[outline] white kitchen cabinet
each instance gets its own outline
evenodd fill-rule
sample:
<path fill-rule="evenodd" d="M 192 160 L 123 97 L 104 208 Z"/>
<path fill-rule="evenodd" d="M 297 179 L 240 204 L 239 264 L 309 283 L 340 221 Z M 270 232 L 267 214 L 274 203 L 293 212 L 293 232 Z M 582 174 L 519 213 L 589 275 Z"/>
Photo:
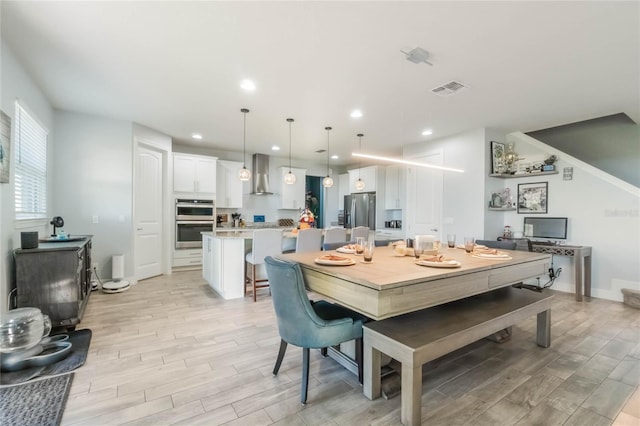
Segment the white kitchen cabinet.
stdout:
<path fill-rule="evenodd" d="M 243 163 L 239 162 L 218 160 L 216 171 L 216 208 L 242 208 L 243 204 L 243 182 L 239 179 L 238 174 L 239 170 L 243 167 Z"/>
<path fill-rule="evenodd" d="M 183 193 L 209 195 L 215 195 L 216 191 L 216 157 L 187 154 L 173 154 L 174 163 L 173 166 L 174 183 L 173 181 L 174 192 Z"/>
<path fill-rule="evenodd" d="M 174 268 L 187 269 L 195 269 L 201 267 L 202 257 L 202 249 L 192 248 L 190 249 L 174 249 L 173 254 L 173 260 L 172 265 Z"/>
<path fill-rule="evenodd" d="M 377 190 L 378 173 L 378 166 L 370 166 L 358 169 L 350 170 L 348 171 L 349 175 L 349 193 L 374 192 Z M 355 189 L 355 184 L 359 177 L 365 184 L 365 188 L 359 191 Z"/>
<path fill-rule="evenodd" d="M 219 238 L 212 235 L 203 235 L 203 252 L 202 256 L 203 268 L 203 277 L 215 291 L 225 299 L 244 298 L 244 262 L 245 258 L 243 238 Z"/>
<path fill-rule="evenodd" d="M 338 189 L 339 193 L 338 196 L 338 210 L 344 210 L 344 196 L 350 194 L 351 192 L 349 188 L 349 173 L 339 174 Z"/>
<path fill-rule="evenodd" d="M 386 229 L 381 230 L 375 230 L 375 240 L 387 240 L 392 241 L 403 240 L 405 237 L 405 232 L 401 229 L 394 230 Z"/>
<path fill-rule="evenodd" d="M 300 209 L 305 207 L 306 172 L 306 169 L 301 169 L 285 167 L 279 167 L 280 175 L 280 196 L 279 209 Z M 290 170 L 296 177 L 296 182 L 291 185 L 285 183 L 284 179 Z"/>
<path fill-rule="evenodd" d="M 389 210 L 396 209 L 402 209 L 403 199 L 402 195 L 404 192 L 403 182 L 404 172 L 404 168 L 400 166 L 386 166 L 385 193 L 385 209 Z"/>

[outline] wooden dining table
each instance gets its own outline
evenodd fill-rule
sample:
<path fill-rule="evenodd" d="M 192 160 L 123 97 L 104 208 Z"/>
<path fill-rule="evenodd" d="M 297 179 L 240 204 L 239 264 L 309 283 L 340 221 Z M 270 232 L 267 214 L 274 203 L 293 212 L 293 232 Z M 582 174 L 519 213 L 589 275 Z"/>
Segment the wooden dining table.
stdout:
<path fill-rule="evenodd" d="M 454 268 L 421 266 L 416 264 L 416 259 L 410 256 L 397 256 L 391 246 L 377 247 L 371 263 L 364 263 L 361 255 L 319 251 L 313 252 L 282 254 L 281 258 L 299 263 L 308 289 L 375 320 L 380 320 L 461 299 L 547 274 L 551 261 L 550 254 L 519 251 L 504 251 L 509 258 L 486 259 L 477 257 L 458 248 L 442 248 L 439 253 L 446 258 L 458 261 L 461 266 Z M 329 253 L 353 259 L 354 263 L 347 266 L 320 265 L 315 260 Z"/>

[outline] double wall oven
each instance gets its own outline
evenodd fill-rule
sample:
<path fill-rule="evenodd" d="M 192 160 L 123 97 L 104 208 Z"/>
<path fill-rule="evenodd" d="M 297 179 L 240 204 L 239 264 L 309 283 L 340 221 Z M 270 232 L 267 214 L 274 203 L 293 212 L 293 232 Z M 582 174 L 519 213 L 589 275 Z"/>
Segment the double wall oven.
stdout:
<path fill-rule="evenodd" d="M 210 232 L 215 230 L 216 220 L 216 212 L 214 200 L 190 199 L 176 199 L 175 220 L 175 248 L 179 249 L 186 248 L 202 248 L 202 237 L 201 232 Z"/>

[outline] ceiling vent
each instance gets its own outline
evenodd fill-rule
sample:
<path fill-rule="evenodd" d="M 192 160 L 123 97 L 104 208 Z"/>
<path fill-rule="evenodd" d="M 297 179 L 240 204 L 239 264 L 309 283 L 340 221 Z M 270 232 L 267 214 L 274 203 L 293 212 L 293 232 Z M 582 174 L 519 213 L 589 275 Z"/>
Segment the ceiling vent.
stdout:
<path fill-rule="evenodd" d="M 431 90 L 431 92 L 439 96 L 446 97 L 451 96 L 467 88 L 467 86 L 459 82 L 455 81 L 452 81 L 441 85 Z"/>

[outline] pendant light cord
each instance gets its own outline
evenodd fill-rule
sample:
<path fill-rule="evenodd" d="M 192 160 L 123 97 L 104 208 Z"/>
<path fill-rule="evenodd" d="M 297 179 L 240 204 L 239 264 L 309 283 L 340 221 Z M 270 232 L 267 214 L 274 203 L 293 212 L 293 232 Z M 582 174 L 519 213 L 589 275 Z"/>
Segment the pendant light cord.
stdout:
<path fill-rule="evenodd" d="M 287 118 L 287 122 L 289 123 L 289 173 L 291 173 L 291 139 L 292 141 L 291 132 L 291 123 L 295 120 L 292 118 Z"/>
<path fill-rule="evenodd" d="M 325 127 L 325 130 L 327 130 L 327 175 L 325 176 L 329 177 L 329 171 L 330 153 L 330 138 L 329 133 L 331 129 L 332 131 L 332 127 Z"/>
<path fill-rule="evenodd" d="M 246 168 L 246 114 L 250 111 L 247 109 L 242 107 L 241 111 L 243 114 L 243 168 Z"/>
<path fill-rule="evenodd" d="M 359 142 L 359 152 L 361 155 L 361 140 L 362 136 L 365 136 L 362 134 L 358 134 Z M 358 163 L 358 172 L 359 170 L 358 176 L 358 180 L 360 180 L 360 175 L 361 163 L 360 158 L 359 156 Z"/>

